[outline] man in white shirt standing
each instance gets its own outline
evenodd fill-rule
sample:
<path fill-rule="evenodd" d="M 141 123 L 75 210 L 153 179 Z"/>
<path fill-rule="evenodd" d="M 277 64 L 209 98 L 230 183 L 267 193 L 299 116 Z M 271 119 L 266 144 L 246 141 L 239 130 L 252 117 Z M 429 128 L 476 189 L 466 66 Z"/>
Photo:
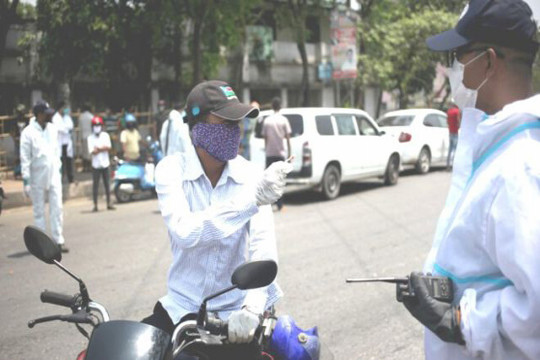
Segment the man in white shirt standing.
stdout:
<path fill-rule="evenodd" d="M 97 212 L 98 210 L 97 202 L 100 177 L 102 177 L 105 191 L 108 210 L 115 210 L 110 201 L 110 185 L 109 181 L 110 177 L 110 172 L 109 168 L 110 164 L 109 153 L 111 149 L 111 142 L 109 134 L 104 131 L 104 123 L 102 117 L 96 116 L 91 121 L 93 134 L 87 136 L 88 151 L 92 156 L 93 189 L 93 199 L 94 203 L 93 212 Z"/>
<path fill-rule="evenodd" d="M 62 164 L 62 179 L 65 173 L 69 183 L 73 183 L 74 179 L 73 172 L 73 155 L 74 157 L 72 134 L 74 126 L 73 121 L 70 115 L 70 110 L 64 101 L 60 101 L 57 106 L 57 111 L 54 115 L 52 121 L 58 130 L 58 139 Z"/>
<path fill-rule="evenodd" d="M 87 140 L 88 136 L 92 134 L 91 123 L 92 118 L 93 119 L 94 115 L 90 112 L 91 108 L 87 103 L 82 106 L 82 112 L 79 117 L 78 126 L 79 134 L 82 141 L 82 150 L 83 166 L 86 172 L 90 168 L 91 154 L 86 150 L 88 149 Z"/>
<path fill-rule="evenodd" d="M 20 146 L 21 166 L 25 195 L 31 198 L 33 206 L 34 224 L 45 232 L 46 228 L 45 217 L 45 203 L 47 197 L 50 211 L 49 217 L 52 237 L 64 253 L 69 251 L 64 245 L 63 228 L 62 185 L 61 178 L 61 163 L 58 142 L 58 130 L 51 122 L 54 111 L 46 102 L 40 101 L 33 108 L 34 117 L 30 121 L 21 134 Z"/>
<path fill-rule="evenodd" d="M 450 65 L 449 77 L 453 100 L 463 113 L 449 194 L 438 223 L 432 248 L 424 267 L 424 272 L 451 278 L 453 285 L 453 303 L 440 302 L 432 296 L 419 273 L 411 273 L 411 283 L 416 297 L 404 300 L 404 304 L 413 316 L 425 326 L 425 353 L 427 359 L 448 360 L 499 359 L 525 360 L 540 359 L 540 160 L 540 95 L 534 95 L 532 88 L 533 65 L 539 46 L 536 36 L 537 28 L 528 5 L 521 0 L 470 0 L 455 28 L 428 39 L 427 44 L 433 51 L 447 51 Z"/>
<path fill-rule="evenodd" d="M 256 117 L 259 112 L 256 108 L 240 103 L 234 91 L 227 83 L 220 81 L 205 81 L 194 88 L 187 97 L 186 116 L 191 132 L 193 150 L 174 154 L 163 159 L 156 168 L 156 187 L 161 213 L 166 223 L 173 253 L 173 262 L 168 273 L 168 292 L 155 306 L 153 315 L 142 321 L 162 329 L 171 334 L 180 322 L 192 318 L 204 298 L 219 290 L 230 286 L 230 276 L 238 266 L 250 260 L 272 259 L 277 261 L 277 253 L 272 212 L 269 205 L 276 201 L 282 194 L 286 175 L 292 168 L 290 164 L 278 161 L 263 173 L 242 157 L 237 155 L 240 138 L 240 121 L 245 117 Z M 220 349 L 220 358 L 249 359 L 248 354 L 261 353 L 257 343 L 252 343 L 254 331 L 259 325 L 259 316 L 279 299 L 282 293 L 275 281 L 267 287 L 245 291 L 233 291 L 212 300 L 208 306 L 210 312 L 217 312 L 221 319 L 228 320 L 229 346 Z"/>
<path fill-rule="evenodd" d="M 160 143 L 164 156 L 168 156 L 177 152 L 184 152 L 192 146 L 191 142 L 188 125 L 184 123 L 183 119 L 184 115 L 183 106 L 178 104 L 171 110 L 167 119 L 163 124 L 160 135 Z"/>
<path fill-rule="evenodd" d="M 281 106 L 281 99 L 277 97 L 272 100 L 272 106 L 274 113 L 266 118 L 263 123 L 262 134 L 265 140 L 266 168 L 276 161 L 284 161 L 286 157 L 289 158 L 291 155 L 291 147 L 290 143 L 291 129 L 290 124 L 287 118 L 280 114 Z M 277 202 L 278 211 L 280 211 L 283 207 L 282 199 L 280 198 Z M 287 150 L 284 147 L 284 141 L 286 138 Z"/>

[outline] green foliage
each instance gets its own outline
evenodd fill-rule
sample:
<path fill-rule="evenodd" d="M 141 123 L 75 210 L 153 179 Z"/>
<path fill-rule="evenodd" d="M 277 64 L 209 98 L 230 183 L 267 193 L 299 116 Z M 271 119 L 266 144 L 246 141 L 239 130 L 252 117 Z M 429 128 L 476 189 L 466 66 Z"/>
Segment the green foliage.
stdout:
<path fill-rule="evenodd" d="M 363 41 L 364 52 L 359 55 L 359 82 L 363 85 L 370 85 L 375 84 L 388 91 L 396 89 L 400 91 L 400 100 L 404 106 L 409 96 L 422 90 L 430 94 L 435 74 L 435 64 L 442 59 L 440 54 L 430 52 L 424 43 L 428 37 L 453 27 L 457 20 L 459 14 L 442 9 L 433 9 L 432 1 L 406 1 L 398 3 L 391 0 L 382 0 L 373 8 L 369 21 L 364 21 L 360 26 L 360 34 Z"/>

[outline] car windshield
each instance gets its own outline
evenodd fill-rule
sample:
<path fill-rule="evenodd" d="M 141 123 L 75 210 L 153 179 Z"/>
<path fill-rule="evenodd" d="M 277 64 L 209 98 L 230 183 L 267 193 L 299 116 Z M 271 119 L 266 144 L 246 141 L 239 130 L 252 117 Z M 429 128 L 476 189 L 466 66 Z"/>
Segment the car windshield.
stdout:
<path fill-rule="evenodd" d="M 291 129 L 291 138 L 293 138 L 302 135 L 304 131 L 303 120 L 302 116 L 299 114 L 283 114 L 288 119 Z M 265 120 L 268 116 L 263 116 L 265 117 L 258 118 L 255 127 L 255 138 L 263 138 L 262 133 L 262 128 Z"/>
<path fill-rule="evenodd" d="M 414 116 L 410 115 L 399 115 L 397 116 L 385 116 L 379 119 L 377 122 L 380 126 L 410 126 L 414 118 Z"/>

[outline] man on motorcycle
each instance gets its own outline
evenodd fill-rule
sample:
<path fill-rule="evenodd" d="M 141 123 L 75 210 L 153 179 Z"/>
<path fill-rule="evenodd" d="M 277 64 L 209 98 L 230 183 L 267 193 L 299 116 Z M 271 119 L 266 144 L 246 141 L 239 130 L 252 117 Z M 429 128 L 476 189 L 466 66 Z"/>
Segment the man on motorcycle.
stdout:
<path fill-rule="evenodd" d="M 157 302 L 152 315 L 143 320 L 172 334 L 176 325 L 184 320 L 193 319 L 203 299 L 218 290 L 230 286 L 230 277 L 234 269 L 248 260 L 269 259 L 277 260 L 277 253 L 271 204 L 282 196 L 286 175 L 291 169 L 290 163 L 277 162 L 263 173 L 243 158 L 237 156 L 240 139 L 240 121 L 246 117 L 257 117 L 259 109 L 240 103 L 231 86 L 221 81 L 206 81 L 196 86 L 188 95 L 185 120 L 189 123 L 193 145 L 183 153 L 177 153 L 162 160 L 156 168 L 156 187 L 161 213 L 166 223 L 173 253 L 173 262 L 168 273 L 168 293 Z M 228 340 L 233 344 L 220 349 L 220 358 L 252 359 L 251 354 L 261 354 L 257 343 L 252 342 L 262 314 L 283 295 L 276 282 L 266 287 L 246 291 L 235 290 L 208 302 L 208 311 L 215 313 L 222 319 L 228 320 Z"/>

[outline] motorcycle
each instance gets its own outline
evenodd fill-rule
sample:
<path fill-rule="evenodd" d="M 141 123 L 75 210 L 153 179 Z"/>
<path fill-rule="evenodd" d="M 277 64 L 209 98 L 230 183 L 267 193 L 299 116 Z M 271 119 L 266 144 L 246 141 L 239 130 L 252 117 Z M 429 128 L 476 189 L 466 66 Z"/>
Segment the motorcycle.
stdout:
<path fill-rule="evenodd" d="M 231 286 L 204 299 L 200 307 L 196 320 L 183 322 L 176 328 L 172 338 L 165 332 L 153 326 L 139 322 L 122 320 L 111 320 L 105 307 L 91 299 L 84 281 L 61 264 L 61 251 L 48 235 L 35 226 L 27 226 L 24 231 L 25 245 L 30 253 L 47 264 L 54 264 L 79 283 L 79 293 L 74 295 L 62 294 L 46 290 L 42 292 L 40 298 L 42 302 L 70 308 L 73 313 L 66 315 L 56 315 L 39 318 L 28 322 L 28 327 L 32 328 L 39 323 L 54 321 L 62 321 L 75 324 L 79 332 L 89 340 L 87 348 L 77 356 L 77 360 L 101 360 L 106 359 L 125 360 L 206 359 L 207 349 L 222 346 L 226 343 L 228 324 L 209 314 L 206 309 L 207 302 L 212 299 L 235 289 L 247 290 L 267 286 L 274 280 L 277 273 L 277 264 L 270 260 L 251 261 L 240 266 L 234 271 L 231 280 Z M 256 338 L 264 350 L 270 342 L 276 322 L 275 315 L 268 313 L 256 333 Z M 93 328 L 91 335 L 80 325 L 87 324 Z M 267 354 L 269 360 L 275 358 Z"/>
<path fill-rule="evenodd" d="M 146 162 L 132 161 L 126 161 L 116 158 L 116 168 L 114 174 L 114 192 L 118 203 L 123 203 L 131 201 L 135 195 L 147 192 L 155 192 L 154 172 L 156 164 L 164 157 L 158 141 L 152 141 L 151 136 L 147 137 L 148 149 L 149 154 L 146 158 Z"/>

